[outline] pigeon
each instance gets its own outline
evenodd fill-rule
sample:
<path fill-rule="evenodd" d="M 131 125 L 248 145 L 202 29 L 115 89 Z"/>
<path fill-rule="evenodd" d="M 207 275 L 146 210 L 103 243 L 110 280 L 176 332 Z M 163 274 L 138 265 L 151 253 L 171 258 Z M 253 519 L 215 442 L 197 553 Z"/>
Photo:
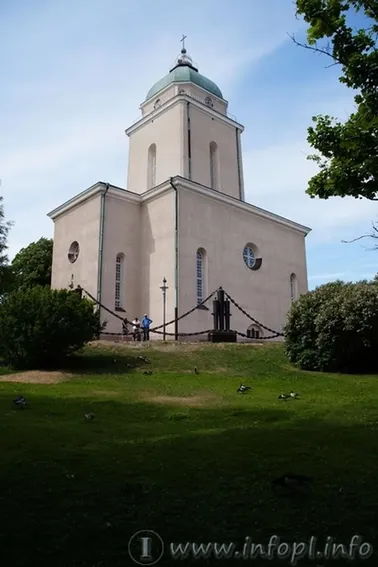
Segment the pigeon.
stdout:
<path fill-rule="evenodd" d="M 241 385 L 239 387 L 237 391 L 238 393 L 242 393 L 242 394 L 246 393 L 246 392 L 251 390 L 251 387 L 243 385 L 243 383 L 241 383 Z"/>
<path fill-rule="evenodd" d="M 288 488 L 293 488 L 304 485 L 313 481 L 310 477 L 300 474 L 288 473 L 272 481 L 272 486 L 280 486 Z"/>
<path fill-rule="evenodd" d="M 95 417 L 96 416 L 92 413 L 86 413 L 85 415 L 85 419 L 89 421 L 93 421 Z"/>
<path fill-rule="evenodd" d="M 22 396 L 20 396 L 13 400 L 13 402 L 17 407 L 21 407 L 23 408 L 27 406 L 27 404 L 26 399 Z"/>
<path fill-rule="evenodd" d="M 146 375 L 152 375 L 152 371 L 148 370 L 145 370 L 143 373 Z"/>
<path fill-rule="evenodd" d="M 290 397 L 293 398 L 297 398 L 299 397 L 298 393 L 291 391 L 290 393 Z"/>
<path fill-rule="evenodd" d="M 278 399 L 286 399 L 290 398 L 290 395 L 286 394 L 280 394 L 278 397 Z"/>
<path fill-rule="evenodd" d="M 197 374 L 199 374 L 199 372 L 197 368 L 198 367 L 194 367 L 194 372 Z"/>

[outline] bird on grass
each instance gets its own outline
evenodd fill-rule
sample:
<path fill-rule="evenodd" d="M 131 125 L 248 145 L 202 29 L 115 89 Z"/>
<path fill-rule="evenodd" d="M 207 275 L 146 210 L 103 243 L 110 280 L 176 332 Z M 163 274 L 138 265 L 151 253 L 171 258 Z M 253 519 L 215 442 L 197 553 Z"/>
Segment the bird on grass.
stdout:
<path fill-rule="evenodd" d="M 18 396 L 14 401 L 13 399 L 13 403 L 18 407 L 24 408 L 28 406 L 26 399 L 22 396 Z"/>
<path fill-rule="evenodd" d="M 89 421 L 93 421 L 95 417 L 96 416 L 92 413 L 86 413 L 85 415 L 85 419 Z"/>
<path fill-rule="evenodd" d="M 199 374 L 199 372 L 197 368 L 198 367 L 194 367 L 194 370 L 195 374 Z"/>
<path fill-rule="evenodd" d="M 299 397 L 299 394 L 295 392 L 291 391 L 290 393 L 290 397 L 295 399 Z"/>
<path fill-rule="evenodd" d="M 148 375 L 152 375 L 152 371 L 150 370 L 145 370 L 143 373 L 143 374 Z"/>
<path fill-rule="evenodd" d="M 141 356 L 136 357 L 140 360 L 148 364 L 150 364 L 150 360 L 144 356 L 140 355 Z"/>
<path fill-rule="evenodd" d="M 243 394 L 251 390 L 251 387 L 247 386 L 246 386 L 242 383 L 241 383 L 237 391 L 238 393 L 242 393 Z"/>
<path fill-rule="evenodd" d="M 281 486 L 287 488 L 296 488 L 312 482 L 312 479 L 306 475 L 290 473 L 286 474 L 273 480 L 272 483 L 273 486 Z"/>
<path fill-rule="evenodd" d="M 278 397 L 278 399 L 282 399 L 286 400 L 290 398 L 291 396 L 287 394 L 280 394 Z"/>

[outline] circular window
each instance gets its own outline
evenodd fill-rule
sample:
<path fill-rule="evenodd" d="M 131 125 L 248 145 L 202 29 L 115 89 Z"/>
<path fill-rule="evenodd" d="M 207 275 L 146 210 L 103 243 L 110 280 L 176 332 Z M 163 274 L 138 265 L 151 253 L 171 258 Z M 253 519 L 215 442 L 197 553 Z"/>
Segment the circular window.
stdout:
<path fill-rule="evenodd" d="M 77 260 L 79 255 L 80 249 L 79 245 L 77 241 L 74 241 L 70 246 L 68 254 L 68 258 L 71 263 L 73 263 Z"/>
<path fill-rule="evenodd" d="M 248 268 L 252 269 L 255 265 L 256 261 L 255 253 L 251 246 L 245 246 L 245 247 L 243 251 L 243 257 L 244 261 Z"/>

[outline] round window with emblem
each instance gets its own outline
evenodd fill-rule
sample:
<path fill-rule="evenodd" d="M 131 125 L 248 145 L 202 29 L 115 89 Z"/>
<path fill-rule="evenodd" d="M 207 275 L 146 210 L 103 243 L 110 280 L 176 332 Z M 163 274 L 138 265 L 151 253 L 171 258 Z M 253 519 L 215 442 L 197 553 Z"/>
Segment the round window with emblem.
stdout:
<path fill-rule="evenodd" d="M 70 263 L 74 263 L 78 259 L 80 251 L 80 249 L 79 245 L 77 241 L 75 241 L 70 245 L 68 253 L 68 258 L 70 262 Z"/>
<path fill-rule="evenodd" d="M 253 268 L 256 262 L 256 258 L 255 253 L 252 247 L 248 245 L 244 247 L 243 253 L 243 257 L 244 261 L 248 268 Z"/>

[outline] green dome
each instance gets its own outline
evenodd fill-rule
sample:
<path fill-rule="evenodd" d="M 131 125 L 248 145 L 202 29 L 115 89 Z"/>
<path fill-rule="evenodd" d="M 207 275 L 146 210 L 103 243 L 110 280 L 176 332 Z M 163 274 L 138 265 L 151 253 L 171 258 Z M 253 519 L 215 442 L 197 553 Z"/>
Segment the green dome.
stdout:
<path fill-rule="evenodd" d="M 189 57 L 185 55 L 185 50 L 183 50 L 181 58 L 179 58 L 176 66 L 164 77 L 159 81 L 149 90 L 145 100 L 148 100 L 156 95 L 165 88 L 174 83 L 186 83 L 190 82 L 195 84 L 212 94 L 223 99 L 222 93 L 218 86 L 214 82 L 200 74 L 197 69 L 193 66 Z"/>

